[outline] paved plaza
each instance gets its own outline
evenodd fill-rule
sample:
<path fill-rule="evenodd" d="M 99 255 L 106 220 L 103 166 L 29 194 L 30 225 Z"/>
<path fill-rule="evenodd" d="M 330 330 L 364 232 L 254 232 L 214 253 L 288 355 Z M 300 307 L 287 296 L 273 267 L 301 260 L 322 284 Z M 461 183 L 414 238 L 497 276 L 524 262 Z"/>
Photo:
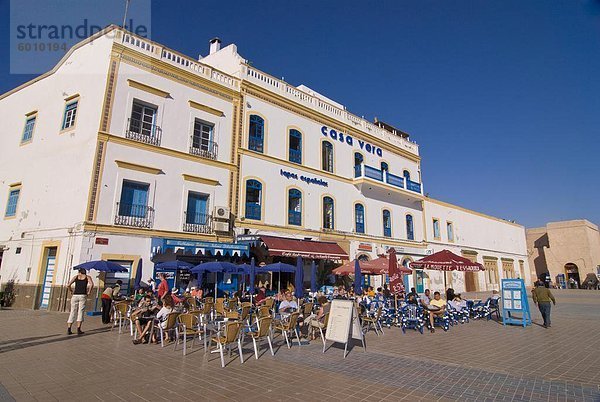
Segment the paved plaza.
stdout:
<path fill-rule="evenodd" d="M 84 336 L 66 336 L 65 329 L 66 314 L 24 310 L 0 310 L 0 400 L 38 401 L 149 400 L 229 400 L 244 401 L 281 400 L 337 400 L 341 401 L 378 400 L 469 400 L 600 401 L 600 292 L 577 290 L 554 291 L 559 305 L 553 310 L 552 329 L 542 328 L 538 310 L 533 311 L 534 325 L 526 329 L 519 327 L 504 327 L 492 321 L 476 321 L 453 327 L 446 333 L 440 330 L 422 335 L 411 330 L 404 335 L 399 328 L 391 328 L 378 338 L 372 331 L 367 336 L 367 353 L 355 346 L 345 360 L 340 349 L 335 346 L 322 355 L 320 341 L 288 349 L 279 335 L 276 339 L 275 358 L 263 350 L 258 361 L 254 359 L 251 342 L 245 344 L 243 365 L 234 353 L 225 369 L 221 368 L 218 354 L 205 354 L 200 346 L 184 357 L 171 346 L 163 348 L 153 345 L 132 345 L 130 335 L 107 331 L 98 317 L 86 319 Z"/>

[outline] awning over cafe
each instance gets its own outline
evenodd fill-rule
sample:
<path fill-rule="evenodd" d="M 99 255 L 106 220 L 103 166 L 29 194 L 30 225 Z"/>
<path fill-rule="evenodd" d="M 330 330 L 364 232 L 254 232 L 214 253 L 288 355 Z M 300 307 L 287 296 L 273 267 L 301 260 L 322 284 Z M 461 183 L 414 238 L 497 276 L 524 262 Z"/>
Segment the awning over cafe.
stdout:
<path fill-rule="evenodd" d="M 297 257 L 299 256 L 303 258 L 312 259 L 345 260 L 349 259 L 348 255 L 337 243 L 294 239 L 269 236 L 260 236 L 260 239 L 268 250 L 270 256 Z"/>

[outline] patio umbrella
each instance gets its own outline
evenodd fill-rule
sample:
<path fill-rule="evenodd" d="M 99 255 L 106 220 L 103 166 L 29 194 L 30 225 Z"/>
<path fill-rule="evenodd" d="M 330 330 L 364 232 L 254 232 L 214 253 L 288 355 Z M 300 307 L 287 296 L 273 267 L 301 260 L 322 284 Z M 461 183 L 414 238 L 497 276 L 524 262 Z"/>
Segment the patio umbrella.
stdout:
<path fill-rule="evenodd" d="M 141 287 L 142 271 L 142 258 L 140 258 L 138 262 L 135 277 L 134 286 L 134 290 L 136 291 Z"/>
<path fill-rule="evenodd" d="M 354 290 L 356 295 L 361 295 L 362 293 L 362 277 L 360 265 L 358 260 L 355 260 L 354 279 Z"/>
<path fill-rule="evenodd" d="M 203 272 L 222 273 L 226 272 L 229 273 L 240 273 L 243 269 L 230 262 L 216 261 L 208 262 L 202 263 L 191 268 L 191 272 L 199 275 L 199 281 Z M 214 295 L 216 300 L 217 294 L 217 279 L 215 275 L 215 291 Z"/>
<path fill-rule="evenodd" d="M 249 274 L 250 278 L 249 280 L 250 294 L 253 295 L 255 291 L 254 286 L 255 288 L 255 273 L 256 269 L 254 256 L 251 260 L 249 270 Z"/>
<path fill-rule="evenodd" d="M 314 260 L 312 260 L 311 263 L 311 292 L 313 292 L 313 293 L 317 291 L 317 287 L 316 270 L 316 265 Z"/>
<path fill-rule="evenodd" d="M 96 260 L 92 261 L 89 261 L 78 265 L 73 268 L 74 270 L 83 269 L 89 270 L 93 269 L 100 272 L 127 272 L 127 269 L 120 264 L 108 261 L 100 260 Z"/>
<path fill-rule="evenodd" d="M 190 263 L 183 261 L 178 260 L 174 260 L 172 261 L 162 262 L 155 265 L 155 268 L 159 270 L 189 270 L 194 267 L 194 265 Z"/>
<path fill-rule="evenodd" d="M 399 271 L 395 248 L 391 248 L 389 252 L 389 257 L 388 274 L 390 278 L 390 290 L 393 295 L 394 293 L 395 303 L 395 307 L 397 310 L 397 305 L 398 295 L 405 291 L 400 269 Z"/>
<path fill-rule="evenodd" d="M 297 260 L 295 278 L 295 296 L 298 300 L 304 296 L 303 281 L 303 262 L 302 258 L 298 255 Z"/>
<path fill-rule="evenodd" d="M 278 272 L 279 273 L 283 272 L 292 273 L 296 272 L 296 267 L 292 265 L 284 263 L 278 262 L 276 263 L 268 264 L 261 267 L 256 268 L 256 273 Z M 278 285 L 278 291 L 282 290 L 281 289 L 281 282 L 279 278 Z"/>

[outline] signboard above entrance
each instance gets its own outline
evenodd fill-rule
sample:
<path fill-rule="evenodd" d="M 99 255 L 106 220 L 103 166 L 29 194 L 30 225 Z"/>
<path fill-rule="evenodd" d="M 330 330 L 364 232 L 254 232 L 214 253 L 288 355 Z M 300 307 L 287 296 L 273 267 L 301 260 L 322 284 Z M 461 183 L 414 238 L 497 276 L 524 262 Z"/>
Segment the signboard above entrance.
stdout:
<path fill-rule="evenodd" d="M 382 149 L 370 143 L 357 139 L 356 140 L 351 136 L 344 133 L 338 132 L 334 129 L 331 129 L 326 126 L 322 126 L 321 131 L 324 136 L 348 145 L 351 146 L 357 147 L 366 152 L 377 156 L 382 158 Z"/>

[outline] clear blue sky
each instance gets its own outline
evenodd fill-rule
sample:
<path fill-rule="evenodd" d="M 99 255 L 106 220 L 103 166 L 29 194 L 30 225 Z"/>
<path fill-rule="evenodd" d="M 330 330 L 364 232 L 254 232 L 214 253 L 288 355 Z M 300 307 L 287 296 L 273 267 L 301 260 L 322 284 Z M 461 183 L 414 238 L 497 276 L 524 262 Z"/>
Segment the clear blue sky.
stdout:
<path fill-rule="evenodd" d="M 152 39 L 191 56 L 207 53 L 209 39 L 219 35 L 225 44 L 236 43 L 241 54 L 259 68 L 296 85 L 304 84 L 345 105 L 350 111 L 370 119 L 376 116 L 410 133 L 412 139 L 420 144 L 425 191 L 433 197 L 506 219 L 514 219 L 528 227 L 544 225 L 548 221 L 585 218 L 600 224 L 600 188 L 598 176 L 600 165 L 600 0 L 551 0 L 453 1 L 449 0 L 341 1 L 196 1 L 154 1 L 152 9 Z M 8 1 L 0 0 L 0 52 L 0 93 L 30 79 L 31 76 L 8 74 Z"/>

